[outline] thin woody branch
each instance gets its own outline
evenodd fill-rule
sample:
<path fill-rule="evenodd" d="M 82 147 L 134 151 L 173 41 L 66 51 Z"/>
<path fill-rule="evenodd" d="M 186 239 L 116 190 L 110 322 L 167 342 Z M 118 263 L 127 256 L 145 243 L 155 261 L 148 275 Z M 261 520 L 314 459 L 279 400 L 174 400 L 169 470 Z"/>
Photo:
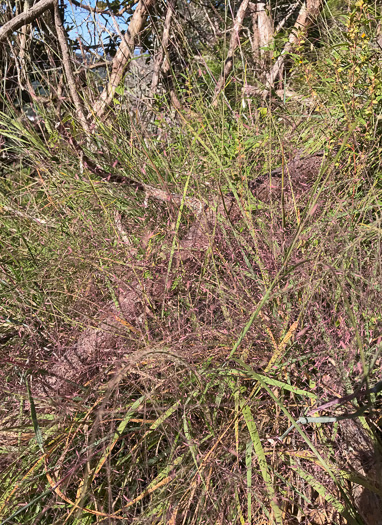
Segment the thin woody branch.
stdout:
<path fill-rule="evenodd" d="M 318 15 L 321 5 L 321 0 L 308 0 L 304 2 L 301 8 L 298 16 L 296 22 L 282 53 L 277 60 L 269 74 L 267 76 L 267 90 L 271 89 L 274 85 L 275 81 L 283 67 L 286 55 L 290 53 L 298 42 L 299 36 L 298 32 L 301 31 L 304 35 L 315 19 Z"/>
<path fill-rule="evenodd" d="M 50 9 L 54 6 L 56 0 L 41 0 L 29 9 L 23 12 L 16 16 L 6 23 L 0 28 L 0 43 L 6 39 L 11 33 L 32 22 L 41 15 L 45 12 Z"/>
<path fill-rule="evenodd" d="M 109 81 L 99 98 L 94 107 L 94 115 L 101 119 L 104 115 L 108 106 L 113 99 L 116 90 L 122 79 L 130 59 L 133 55 L 136 41 L 138 35 L 144 26 L 148 15 L 148 10 L 155 2 L 155 0 L 140 0 L 131 18 L 128 30 L 125 35 L 112 62 L 112 69 Z"/>
<path fill-rule="evenodd" d="M 217 105 L 218 98 L 220 93 L 224 88 L 227 78 L 232 70 L 233 66 L 233 60 L 235 51 L 240 42 L 239 37 L 242 26 L 247 9 L 249 4 L 249 0 L 243 0 L 238 11 L 231 36 L 229 48 L 227 56 L 222 73 L 216 85 L 213 99 L 212 103 L 213 107 Z"/>
<path fill-rule="evenodd" d="M 85 5 L 81 2 L 77 0 L 69 0 L 71 4 L 72 4 L 91 13 L 103 15 L 113 15 L 119 17 L 126 13 L 133 13 L 132 7 L 137 3 L 133 0 L 128 6 L 124 6 L 123 8 L 116 12 L 114 12 L 109 9 L 105 9 L 96 7 L 92 7 L 89 5 Z"/>
<path fill-rule="evenodd" d="M 55 2 L 54 9 L 54 18 L 57 35 L 62 55 L 62 61 L 67 81 L 70 94 L 76 109 L 77 115 L 84 130 L 89 134 L 90 129 L 86 119 L 80 98 L 78 93 L 74 76 L 72 71 L 69 51 L 65 33 L 58 9 L 58 4 Z"/>
<path fill-rule="evenodd" d="M 163 31 L 162 39 L 161 43 L 161 47 L 155 59 L 152 80 L 151 90 L 152 94 L 155 94 L 159 81 L 161 67 L 163 63 L 166 58 L 165 53 L 166 53 L 169 41 L 170 33 L 171 20 L 174 12 L 174 6 L 170 0 L 167 10 Z"/>
<path fill-rule="evenodd" d="M 301 34 L 305 35 L 315 19 L 316 19 L 320 11 L 322 0 L 306 0 L 308 1 L 303 3 L 296 21 L 289 37 L 288 41 L 285 45 L 283 50 L 270 71 L 267 75 L 265 90 L 258 89 L 252 86 L 244 86 L 243 93 L 249 95 L 262 95 L 264 98 L 274 86 L 275 82 L 283 68 L 286 56 L 291 52 L 298 42 Z"/>

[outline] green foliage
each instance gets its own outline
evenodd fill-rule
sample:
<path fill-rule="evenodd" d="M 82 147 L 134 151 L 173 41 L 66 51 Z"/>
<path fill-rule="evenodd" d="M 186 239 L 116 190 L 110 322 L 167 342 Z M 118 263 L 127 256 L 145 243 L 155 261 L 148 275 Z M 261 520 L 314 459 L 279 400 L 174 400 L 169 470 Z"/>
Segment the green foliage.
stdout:
<path fill-rule="evenodd" d="M 303 53 L 295 55 L 295 72 L 298 76 L 298 81 L 305 89 L 308 96 L 312 97 L 316 103 L 315 111 L 320 112 L 330 111 L 331 117 L 337 111 L 338 126 L 348 130 L 350 124 L 356 120 L 360 123 L 357 135 L 358 140 L 374 141 L 377 123 L 376 116 L 381 112 L 382 88 L 382 74 L 379 66 L 380 58 L 380 53 L 376 46 L 376 28 L 377 22 L 372 8 L 361 2 L 357 2 L 353 11 L 342 17 L 340 27 L 332 31 L 330 37 L 332 41 L 318 52 L 317 60 L 313 62 L 309 57 L 304 57 Z M 302 53 L 304 41 L 300 41 Z"/>

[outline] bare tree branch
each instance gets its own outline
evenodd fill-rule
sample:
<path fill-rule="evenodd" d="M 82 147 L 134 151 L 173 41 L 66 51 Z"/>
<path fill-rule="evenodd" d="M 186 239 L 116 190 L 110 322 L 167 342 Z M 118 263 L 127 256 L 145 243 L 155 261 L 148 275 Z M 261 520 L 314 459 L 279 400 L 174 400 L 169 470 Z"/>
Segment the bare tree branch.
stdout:
<path fill-rule="evenodd" d="M 245 85 L 242 90 L 245 95 L 260 95 L 265 97 L 274 86 L 275 82 L 283 68 L 286 56 L 291 52 L 299 40 L 301 33 L 306 34 L 309 28 L 317 17 L 320 11 L 322 0 L 306 0 L 308 1 L 303 3 L 296 21 L 289 37 L 288 41 L 285 45 L 283 50 L 270 71 L 267 75 L 266 80 L 266 86 L 265 90 L 252 86 Z"/>
<path fill-rule="evenodd" d="M 19 58 L 21 66 L 22 71 L 23 69 L 23 73 L 25 76 L 25 55 L 26 51 L 27 41 L 28 26 L 24 25 L 22 28 L 22 33 L 20 36 L 20 47 Z M 29 0 L 25 0 L 24 5 L 24 12 L 26 12 L 30 9 L 30 5 Z"/>
<path fill-rule="evenodd" d="M 58 228 L 58 225 L 56 223 L 47 221 L 47 220 L 34 216 L 26 212 L 19 210 L 12 206 L 8 206 L 4 204 L 0 204 L 0 208 L 13 215 L 23 218 L 27 219 L 28 221 L 32 221 L 37 223 L 38 224 L 52 228 Z"/>
<path fill-rule="evenodd" d="M 112 62 L 112 69 L 109 81 L 107 85 L 101 94 L 98 100 L 95 104 L 94 113 L 97 117 L 102 118 L 108 106 L 114 97 L 115 91 L 122 79 L 130 58 L 133 56 L 137 36 L 142 29 L 146 21 L 148 14 L 148 10 L 155 2 L 155 0 L 140 0 L 131 18 L 128 30 L 125 35 Z"/>
<path fill-rule="evenodd" d="M 165 54 L 168 46 L 170 33 L 170 29 L 171 21 L 174 10 L 174 6 L 170 0 L 168 6 L 165 20 L 164 25 L 161 46 L 155 59 L 154 65 L 154 69 L 152 79 L 151 92 L 153 96 L 156 91 L 159 81 L 160 70 L 164 59 L 166 60 Z"/>
<path fill-rule="evenodd" d="M 3 25 L 0 29 L 0 42 L 6 39 L 11 33 L 28 24 L 32 22 L 46 11 L 50 9 L 54 6 L 55 0 L 41 0 L 29 9 L 22 12 Z"/>
<path fill-rule="evenodd" d="M 275 29 L 275 35 L 279 33 L 286 23 L 290 17 L 295 11 L 300 3 L 300 0 L 299 0 L 294 4 L 293 4 L 290 6 L 286 15 L 277 25 Z"/>
<path fill-rule="evenodd" d="M 78 93 L 74 76 L 72 71 L 68 46 L 64 29 L 62 23 L 58 8 L 58 3 L 55 3 L 54 8 L 54 17 L 58 40 L 60 45 L 62 56 L 62 61 L 68 85 L 68 88 L 72 99 L 75 106 L 78 117 L 84 130 L 89 133 L 90 129 L 86 119 L 80 98 Z"/>
<path fill-rule="evenodd" d="M 290 53 L 298 41 L 299 36 L 298 33 L 299 30 L 305 34 L 310 26 L 319 14 L 321 4 L 321 0 L 308 0 L 304 2 L 301 8 L 293 29 L 285 46 L 281 54 L 278 58 L 272 69 L 267 76 L 267 90 L 271 89 L 274 85 L 275 81 L 283 67 L 286 55 Z"/>
<path fill-rule="evenodd" d="M 223 89 L 225 85 L 226 80 L 232 69 L 233 65 L 233 61 L 234 53 L 239 43 L 239 36 L 247 9 L 248 8 L 249 0 L 243 0 L 238 11 L 231 36 L 229 48 L 226 60 L 224 66 L 223 71 L 216 85 L 212 104 L 213 106 L 217 105 L 218 96 Z"/>
<path fill-rule="evenodd" d="M 30 80 L 29 75 L 26 75 L 26 85 L 28 89 L 28 93 L 32 100 L 38 103 L 46 104 L 50 102 L 51 102 L 51 97 L 47 97 L 39 95 L 37 95 L 35 90 Z"/>

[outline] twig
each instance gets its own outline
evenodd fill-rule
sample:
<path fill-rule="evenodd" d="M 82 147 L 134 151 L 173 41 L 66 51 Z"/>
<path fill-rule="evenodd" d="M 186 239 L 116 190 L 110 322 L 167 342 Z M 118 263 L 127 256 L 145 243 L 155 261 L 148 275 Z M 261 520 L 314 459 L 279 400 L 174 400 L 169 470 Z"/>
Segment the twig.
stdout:
<path fill-rule="evenodd" d="M 243 0 L 238 11 L 234 24 L 233 30 L 231 36 L 229 48 L 226 60 L 223 69 L 223 71 L 216 85 L 213 100 L 211 105 L 216 106 L 218 101 L 218 97 L 220 93 L 223 89 L 225 85 L 226 80 L 231 71 L 233 67 L 233 60 L 234 54 L 236 49 L 239 44 L 239 37 L 242 27 L 245 15 L 249 4 L 249 0 Z"/>
<path fill-rule="evenodd" d="M 84 5 L 83 3 L 76 0 L 69 0 L 71 4 L 72 4 L 91 13 L 103 15 L 112 15 L 112 14 L 119 17 L 126 13 L 126 12 L 130 14 L 132 11 L 132 6 L 136 3 L 132 0 L 131 5 L 126 6 L 116 12 L 111 11 L 110 9 L 106 9 L 95 7 L 94 8 L 88 5 Z"/>
<path fill-rule="evenodd" d="M 58 228 L 58 225 L 52 222 L 49 222 L 44 219 L 39 218 L 31 215 L 25 212 L 21 211 L 9 206 L 2 204 L 0 204 L 0 210 L 2 209 L 12 214 L 29 220 L 48 227 L 53 228 Z"/>
<path fill-rule="evenodd" d="M 131 243 L 125 229 L 123 228 L 121 220 L 121 216 L 119 212 L 115 210 L 114 215 L 114 219 L 116 227 L 117 230 L 121 237 L 123 243 L 128 246 L 131 246 Z"/>

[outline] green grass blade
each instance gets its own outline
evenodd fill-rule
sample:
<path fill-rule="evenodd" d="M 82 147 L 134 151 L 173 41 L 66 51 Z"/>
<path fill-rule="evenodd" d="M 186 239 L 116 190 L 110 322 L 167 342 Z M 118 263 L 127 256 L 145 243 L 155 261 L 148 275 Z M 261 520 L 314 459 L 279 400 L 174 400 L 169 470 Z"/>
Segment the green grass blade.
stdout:
<path fill-rule="evenodd" d="M 41 451 L 44 452 L 44 441 L 40 427 L 38 422 L 36 410 L 34 401 L 28 380 L 26 378 L 26 383 L 30 405 L 31 415 L 32 421 L 37 443 Z"/>
<path fill-rule="evenodd" d="M 241 410 L 252 440 L 255 452 L 257 456 L 261 472 L 266 488 L 271 507 L 272 507 L 274 517 L 276 524 L 282 525 L 282 513 L 277 503 L 276 494 L 272 482 L 265 455 L 258 432 L 257 427 L 250 408 L 246 403 L 245 400 L 241 400 Z"/>

